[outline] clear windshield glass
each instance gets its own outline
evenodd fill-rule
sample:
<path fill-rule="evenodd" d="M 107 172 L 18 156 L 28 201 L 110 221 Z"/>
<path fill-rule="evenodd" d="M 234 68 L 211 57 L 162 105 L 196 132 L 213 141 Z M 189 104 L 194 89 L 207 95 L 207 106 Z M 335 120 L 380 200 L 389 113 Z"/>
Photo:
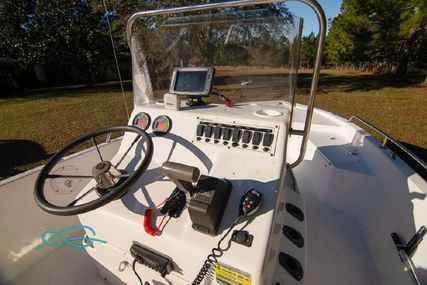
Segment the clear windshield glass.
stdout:
<path fill-rule="evenodd" d="M 136 106 L 161 98 L 169 91 L 173 69 L 177 67 L 215 67 L 212 93 L 216 95 L 221 94 L 236 102 L 273 100 L 274 99 L 291 101 L 295 93 L 296 71 L 298 64 L 299 45 L 301 36 L 302 20 L 290 14 L 284 4 L 269 4 L 259 5 L 252 9 L 227 8 L 222 10 L 206 11 L 183 15 L 179 14 L 143 18 L 134 25 L 131 43 L 132 48 L 135 102 Z M 218 102 L 217 96 L 212 96 L 204 101 Z"/>

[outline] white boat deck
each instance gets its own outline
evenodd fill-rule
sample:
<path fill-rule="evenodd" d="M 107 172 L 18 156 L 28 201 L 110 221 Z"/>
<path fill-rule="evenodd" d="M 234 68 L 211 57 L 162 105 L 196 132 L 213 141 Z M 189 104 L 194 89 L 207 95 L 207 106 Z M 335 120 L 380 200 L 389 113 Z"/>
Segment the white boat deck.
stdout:
<path fill-rule="evenodd" d="M 84 249 L 80 249 L 67 246 L 59 246 L 50 254 L 43 259 L 36 263 L 26 271 L 19 275 L 11 284 L 31 284 L 35 285 L 54 284 L 82 284 L 103 285 L 108 284 L 98 275 L 97 271 L 98 269 L 94 260 L 88 255 Z"/>
<path fill-rule="evenodd" d="M 307 244 L 309 257 L 307 263 L 306 284 L 321 284 L 338 285 L 345 284 L 349 285 L 370 284 L 380 284 L 376 276 L 375 268 L 371 258 L 367 258 L 370 254 L 366 243 L 356 220 L 347 214 L 331 208 L 323 204 L 309 189 L 300 188 L 305 204 L 308 233 L 308 239 Z"/>

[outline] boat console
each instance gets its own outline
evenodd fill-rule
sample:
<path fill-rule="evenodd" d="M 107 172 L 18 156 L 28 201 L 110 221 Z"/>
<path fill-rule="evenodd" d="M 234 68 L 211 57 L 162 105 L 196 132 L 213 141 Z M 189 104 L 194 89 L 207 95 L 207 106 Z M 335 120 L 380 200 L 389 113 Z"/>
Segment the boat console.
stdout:
<path fill-rule="evenodd" d="M 284 162 L 284 150 L 275 146 L 285 144 L 287 132 L 285 121 L 289 113 L 287 107 L 277 102 L 269 103 L 237 104 L 231 108 L 221 105 L 208 105 L 196 108 L 187 108 L 183 103 L 183 110 L 178 111 L 166 109 L 164 105 L 154 103 L 135 110 L 132 116 L 137 117 L 142 111 L 154 122 L 146 130 L 152 139 L 154 148 L 153 157 L 146 171 L 122 198 L 94 211 L 79 215 L 81 223 L 87 225 L 96 225 L 97 234 L 108 240 L 108 244 L 96 245 L 87 249 L 88 253 L 109 270 L 103 272 L 107 275 L 111 273 L 128 283 L 134 282 L 135 275 L 129 270 L 120 271 L 121 264 L 132 264 L 133 255 L 129 253 L 132 246 L 136 243 L 149 252 L 154 252 L 170 261 L 167 274 L 142 265 L 138 269 L 143 279 L 164 282 L 168 279 L 172 284 L 191 283 L 198 274 L 212 248 L 216 247 L 219 240 L 231 227 L 243 231 L 252 237 L 249 247 L 246 239 L 234 241 L 219 260 L 225 269 L 233 268 L 254 283 L 263 283 L 262 275 L 263 265 L 267 257 L 277 196 L 280 187 L 281 171 L 280 167 Z M 165 162 L 171 162 L 196 169 L 200 174 L 196 182 L 188 182 L 194 190 L 184 191 L 180 199 L 185 205 L 180 214 L 169 215 L 161 226 L 163 201 L 175 196 L 179 185 L 164 169 Z M 263 201 L 258 210 L 253 216 L 243 219 L 233 226 L 239 215 L 241 200 L 245 193 L 252 189 L 263 196 Z M 126 151 L 129 155 L 129 164 L 134 157 L 145 157 L 143 144 L 132 146 L 134 135 L 130 134 L 124 137 L 116 158 L 121 157 Z M 156 135 L 153 125 L 157 117 L 166 116 L 171 122 L 170 130 L 166 134 Z M 271 118 L 256 116 L 260 110 L 272 110 L 283 115 Z M 147 209 L 152 209 L 149 224 L 159 234 L 154 234 L 149 230 L 144 229 Z M 232 237 L 232 232 L 222 246 L 226 248 Z M 93 193 L 87 199 L 95 199 L 97 194 Z"/>
<path fill-rule="evenodd" d="M 99 264 L 102 276 L 113 282 L 118 278 L 127 284 L 135 283 L 135 263 L 141 264 L 138 268 L 139 276 L 156 284 L 170 283 L 176 284 L 193 282 L 197 284 L 206 279 L 215 279 L 219 282 L 224 279 L 245 280 L 242 284 L 263 284 L 266 280 L 265 265 L 268 260 L 272 241 L 278 235 L 272 233 L 274 213 L 282 181 L 285 162 L 285 149 L 277 146 L 286 145 L 290 112 L 289 105 L 280 101 L 227 104 L 201 104 L 196 106 L 181 99 L 179 108 L 166 106 L 165 99 L 135 107 L 129 122 L 131 126 L 101 130 L 80 139 L 72 147 L 86 139 L 98 141 L 98 135 L 118 131 L 124 132 L 118 152 L 109 160 L 96 145 L 100 162 L 93 161 L 93 180 L 65 207 L 53 206 L 44 195 L 43 189 L 47 178 L 55 178 L 56 165 L 63 153 L 59 152 L 42 170 L 37 183 L 36 201 L 47 211 L 59 215 L 79 214 L 80 224 L 96 226 L 97 234 L 106 240 L 107 244 L 94 244 L 86 250 Z M 179 93 L 185 93 L 185 89 L 197 85 L 190 77 Z M 178 80 L 171 78 L 172 85 Z M 170 96 L 173 87 L 165 96 Z"/>

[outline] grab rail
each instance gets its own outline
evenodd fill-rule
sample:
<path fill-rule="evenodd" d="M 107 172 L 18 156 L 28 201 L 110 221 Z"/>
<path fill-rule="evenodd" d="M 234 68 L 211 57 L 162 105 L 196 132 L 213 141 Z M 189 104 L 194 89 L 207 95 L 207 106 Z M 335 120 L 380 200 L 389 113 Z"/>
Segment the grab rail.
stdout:
<path fill-rule="evenodd" d="M 315 100 L 320 73 L 320 69 L 323 55 L 326 33 L 326 17 L 322 8 L 316 0 L 296 0 L 306 4 L 312 8 L 318 18 L 319 24 L 319 37 L 315 63 L 314 67 L 309 100 L 308 102 L 306 118 L 304 128 L 303 130 L 294 130 L 290 129 L 289 135 L 301 135 L 303 137 L 300 149 L 300 153 L 296 161 L 287 165 L 291 170 L 302 162 L 305 155 L 309 135 L 311 127 Z M 226 8 L 240 6 L 251 6 L 259 4 L 268 4 L 292 1 L 290 0 L 238 0 L 236 1 L 232 1 L 215 3 L 211 3 L 189 6 L 160 9 L 148 11 L 139 11 L 130 16 L 127 23 L 126 34 L 129 47 L 131 47 L 131 34 L 133 25 L 138 18 L 146 16 L 151 16 L 189 12 L 198 11 L 221 8 Z M 290 127 L 292 126 L 292 122 L 290 122 Z"/>
<path fill-rule="evenodd" d="M 416 155 L 403 145 L 388 134 L 383 131 L 382 130 L 363 119 L 358 116 L 353 116 L 348 120 L 351 122 L 355 119 L 384 137 L 384 138 L 380 147 L 385 148 L 387 148 L 388 141 L 394 144 L 399 150 L 403 152 L 415 162 L 422 168 L 424 172 L 427 172 L 427 164 Z"/>
<path fill-rule="evenodd" d="M 290 122 L 290 135 L 301 135 L 303 136 L 301 145 L 300 149 L 300 153 L 296 161 L 291 164 L 287 166 L 291 169 L 299 165 L 303 161 L 306 151 L 309 133 L 310 133 L 314 108 L 316 94 L 320 75 L 320 71 L 322 60 L 325 42 L 326 32 L 326 17 L 323 10 L 319 4 L 314 0 L 298 0 L 310 6 L 316 14 L 319 22 L 319 37 L 316 57 L 316 61 L 314 67 L 313 76 L 311 86 L 310 95 L 307 107 L 306 119 L 305 124 L 303 130 L 292 130 L 292 122 Z"/>

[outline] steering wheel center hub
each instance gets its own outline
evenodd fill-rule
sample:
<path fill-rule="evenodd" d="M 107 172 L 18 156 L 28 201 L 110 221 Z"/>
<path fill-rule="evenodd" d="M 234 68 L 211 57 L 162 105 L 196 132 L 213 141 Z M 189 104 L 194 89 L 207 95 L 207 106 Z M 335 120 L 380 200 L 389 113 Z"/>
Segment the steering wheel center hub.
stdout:
<path fill-rule="evenodd" d="M 119 177 L 122 173 L 118 170 L 108 161 L 101 161 L 94 166 L 92 170 L 92 173 L 97 183 L 97 186 L 101 189 L 109 189 L 115 186 L 120 179 Z"/>
<path fill-rule="evenodd" d="M 103 162 L 105 161 L 101 162 L 95 165 L 95 169 L 101 171 L 107 171 L 109 168 L 111 164 L 112 163 L 107 162 Z"/>

